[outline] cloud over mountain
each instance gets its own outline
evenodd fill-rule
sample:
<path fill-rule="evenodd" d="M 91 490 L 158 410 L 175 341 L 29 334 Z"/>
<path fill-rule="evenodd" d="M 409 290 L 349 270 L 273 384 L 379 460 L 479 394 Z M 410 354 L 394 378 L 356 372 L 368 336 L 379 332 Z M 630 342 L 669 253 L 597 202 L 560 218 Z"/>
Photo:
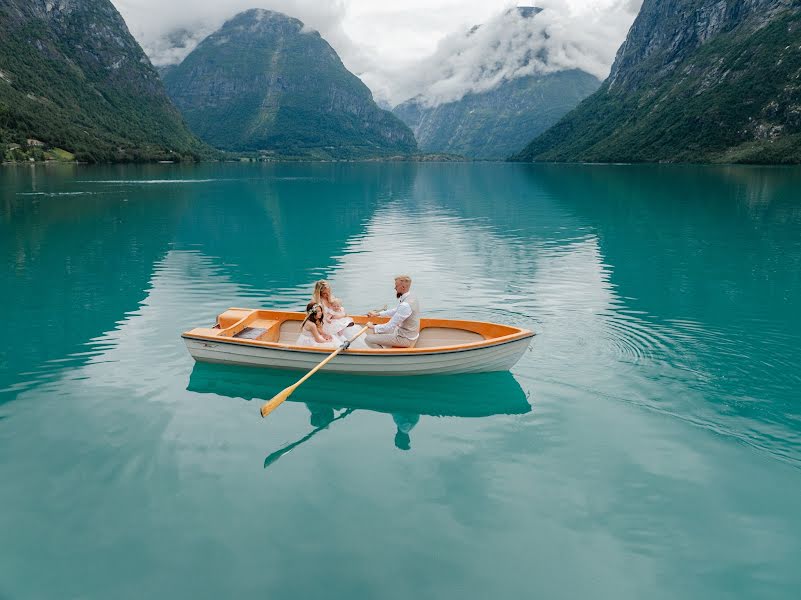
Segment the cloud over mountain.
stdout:
<path fill-rule="evenodd" d="M 339 51 L 338 44 L 351 49 L 353 45 L 341 28 L 347 6 L 341 1 L 295 0 L 111 0 L 125 18 L 131 31 L 156 67 L 179 63 L 207 36 L 218 29 L 224 22 L 241 12 L 254 8 L 264 8 L 280 12 L 299 19 L 308 26 L 318 31 Z"/>
<path fill-rule="evenodd" d="M 174 0 L 112 0 L 125 18 L 132 32 L 156 66 L 177 64 L 207 36 L 237 13 L 255 7 L 271 9 L 302 20 L 310 28 L 316 30 L 334 47 L 348 69 L 359 76 L 372 90 L 377 100 L 392 105 L 419 94 L 431 105 L 457 100 L 468 93 L 489 90 L 504 81 L 525 75 L 577 68 L 603 79 L 608 73 L 616 53 L 643 0 L 539 0 L 536 5 L 545 9 L 534 18 L 527 18 L 508 0 L 386 0 L 376 4 L 374 0 Z"/>
<path fill-rule="evenodd" d="M 549 0 L 537 2 L 544 10 L 508 9 L 482 24 L 466 31 L 449 35 L 440 42 L 435 52 L 414 66 L 389 74 L 383 72 L 365 73 L 364 80 L 372 88 L 400 100 L 416 96 L 423 105 L 433 106 L 459 100 L 468 93 L 479 93 L 489 91 L 505 81 L 532 74 L 544 74 L 577 68 L 602 79 L 607 76 L 616 52 L 639 8 L 640 0 L 617 0 L 606 6 L 591 11 L 573 12 L 562 3 Z"/>

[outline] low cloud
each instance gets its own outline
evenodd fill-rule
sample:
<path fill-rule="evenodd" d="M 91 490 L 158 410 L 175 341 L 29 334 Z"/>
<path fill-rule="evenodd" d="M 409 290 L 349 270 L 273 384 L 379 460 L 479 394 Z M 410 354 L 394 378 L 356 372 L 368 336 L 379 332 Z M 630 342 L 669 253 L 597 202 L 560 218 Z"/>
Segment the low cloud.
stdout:
<path fill-rule="evenodd" d="M 125 19 L 131 32 L 146 52 L 154 65 L 161 66 L 179 63 L 206 37 L 218 29 L 227 20 L 239 13 L 254 8 L 263 8 L 280 12 L 299 19 L 308 27 L 318 31 L 339 51 L 338 44 L 346 54 L 354 51 L 353 46 L 342 28 L 343 19 L 346 13 L 345 1 L 286 0 L 111 0 Z"/>
<path fill-rule="evenodd" d="M 527 19 L 506 0 L 364 0 L 112 0 L 155 66 L 177 64 L 207 36 L 240 11 L 264 7 L 302 20 L 309 29 L 318 30 L 337 52 L 347 68 L 364 80 L 380 103 L 391 106 L 415 96 L 429 106 L 457 100 L 469 93 L 489 90 L 504 81 L 529 74 L 579 68 L 603 80 L 608 73 L 616 53 L 636 15 L 642 0 L 541 0 L 534 3 L 545 10 Z M 471 32 L 471 25 L 482 24 Z"/>
<path fill-rule="evenodd" d="M 452 34 L 441 40 L 435 52 L 415 65 L 407 65 L 393 72 L 377 71 L 364 73 L 363 78 L 378 96 L 385 96 L 392 105 L 415 96 L 422 105 L 433 106 L 458 100 L 467 94 L 488 91 L 505 81 L 532 74 L 543 74 L 572 69 L 580 69 L 604 80 L 608 74 L 616 53 L 637 13 L 642 0 L 619 0 L 581 10 L 571 9 L 563 3 L 547 0 L 536 3 L 544 9 L 538 13 L 510 7 L 479 26 L 466 31 Z"/>

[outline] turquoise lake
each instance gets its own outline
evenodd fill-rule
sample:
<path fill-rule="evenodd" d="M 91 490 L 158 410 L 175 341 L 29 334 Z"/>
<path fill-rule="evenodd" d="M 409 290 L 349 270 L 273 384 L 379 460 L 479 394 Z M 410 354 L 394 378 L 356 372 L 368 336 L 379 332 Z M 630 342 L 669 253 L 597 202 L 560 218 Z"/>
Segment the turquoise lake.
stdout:
<path fill-rule="evenodd" d="M 0 303 L 8 337 L 0 352 L 0 598 L 320 598 L 455 599 L 516 598 L 798 598 L 801 579 L 801 168 L 367 163 L 357 164 L 198 165 L 5 167 L 0 170 Z M 297 378 L 297 374 L 193 363 L 180 337 L 181 331 L 210 324 L 229 306 L 302 309 L 317 278 L 327 278 L 349 312 L 358 313 L 393 302 L 392 276 L 409 271 L 425 315 L 494 321 L 530 328 L 538 335 L 511 373 L 399 379 L 317 374 L 266 420 L 258 416 L 260 404 Z"/>

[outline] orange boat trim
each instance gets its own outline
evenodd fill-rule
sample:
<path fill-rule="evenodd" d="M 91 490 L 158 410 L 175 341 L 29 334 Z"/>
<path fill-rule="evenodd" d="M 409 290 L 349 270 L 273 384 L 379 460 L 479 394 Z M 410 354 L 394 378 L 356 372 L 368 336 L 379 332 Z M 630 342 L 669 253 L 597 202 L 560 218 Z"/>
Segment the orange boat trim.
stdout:
<path fill-rule="evenodd" d="M 232 308 L 219 316 L 216 328 L 196 328 L 181 334 L 185 338 L 219 343 L 323 354 L 330 354 L 335 348 L 322 348 L 303 346 L 278 342 L 281 326 L 287 322 L 301 322 L 305 316 L 304 312 L 278 311 L 238 308 Z M 439 328 L 460 330 L 481 335 L 486 339 L 472 342 L 417 348 L 363 349 L 347 349 L 347 354 L 364 356 L 381 355 L 417 355 L 450 353 L 497 346 L 518 340 L 533 337 L 535 332 L 521 328 L 480 321 L 441 319 L 421 319 L 421 333 L 427 328 Z M 264 325 L 265 332 L 260 337 L 275 338 L 271 340 L 251 339 L 243 339 L 232 337 L 250 325 Z M 355 324 L 363 324 L 370 320 L 377 323 L 386 322 L 385 318 L 369 318 L 363 315 L 351 315 Z"/>

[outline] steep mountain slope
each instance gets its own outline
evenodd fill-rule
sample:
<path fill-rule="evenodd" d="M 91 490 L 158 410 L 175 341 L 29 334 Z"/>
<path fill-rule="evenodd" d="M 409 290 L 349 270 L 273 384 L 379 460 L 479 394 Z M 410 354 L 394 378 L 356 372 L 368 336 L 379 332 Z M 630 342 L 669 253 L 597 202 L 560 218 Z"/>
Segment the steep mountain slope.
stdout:
<path fill-rule="evenodd" d="M 616 59 L 610 75 L 600 89 L 513 159 L 545 161 L 637 161 L 801 163 L 801 4 L 792 0 L 738 0 L 727 2 L 716 0 L 646 0 Z"/>
<path fill-rule="evenodd" d="M 575 68 L 558 67 L 551 63 L 549 40 L 549 14 L 538 7 L 512 7 L 482 25 L 476 25 L 460 36 L 453 37 L 445 46 L 447 54 L 440 52 L 436 59 L 445 66 L 426 65 L 440 73 L 441 79 L 433 81 L 423 93 L 397 106 L 393 112 L 412 128 L 422 151 L 445 152 L 481 159 L 499 159 L 521 150 L 533 137 L 544 131 L 599 87 L 600 82 L 595 76 Z M 464 89 L 463 93 L 454 95 L 453 88 Z"/>
<path fill-rule="evenodd" d="M 533 137 L 544 131 L 596 90 L 601 83 L 593 76 L 578 69 L 540 75 L 529 75 L 506 81 L 490 91 L 467 94 L 460 100 L 429 107 L 419 98 L 411 99 L 395 107 L 393 112 L 412 128 L 421 150 L 425 152 L 443 152 L 481 159 L 502 159 L 523 148 Z"/>
<path fill-rule="evenodd" d="M 238 14 L 202 42 L 177 66 L 165 74 L 166 88 L 196 134 L 214 146 L 231 150 L 263 151 L 286 157 L 331 158 L 352 158 L 411 153 L 417 149 L 413 134 L 399 119 L 376 105 L 368 88 L 345 68 L 334 50 L 317 32 L 306 30 L 300 21 L 272 11 L 254 9 Z"/>
<path fill-rule="evenodd" d="M 165 93 L 162 82 L 142 50 L 130 34 L 121 16 L 108 0 L 0 0 L 0 149 L 11 144 L 25 146 L 28 137 L 73 152 L 80 161 L 121 161 L 195 157 L 210 150 L 191 133 Z"/>

